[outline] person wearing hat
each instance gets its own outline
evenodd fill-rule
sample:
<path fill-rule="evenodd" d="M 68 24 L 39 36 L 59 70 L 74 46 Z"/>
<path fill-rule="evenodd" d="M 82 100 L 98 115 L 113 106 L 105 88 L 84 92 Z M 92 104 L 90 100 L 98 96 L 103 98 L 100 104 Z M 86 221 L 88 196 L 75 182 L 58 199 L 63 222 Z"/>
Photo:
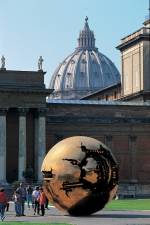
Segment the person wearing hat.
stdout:
<path fill-rule="evenodd" d="M 4 188 L 0 188 L 0 216 L 2 221 L 3 221 L 5 217 L 4 213 L 5 215 L 5 208 L 7 203 L 7 199 L 8 199 L 6 194 Z"/>

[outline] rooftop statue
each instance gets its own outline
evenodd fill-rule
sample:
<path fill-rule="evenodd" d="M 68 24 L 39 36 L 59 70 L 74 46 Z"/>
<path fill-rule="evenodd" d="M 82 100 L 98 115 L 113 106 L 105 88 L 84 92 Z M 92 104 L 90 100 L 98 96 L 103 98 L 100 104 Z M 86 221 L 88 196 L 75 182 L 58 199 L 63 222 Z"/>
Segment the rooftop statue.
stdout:
<path fill-rule="evenodd" d="M 5 69 L 5 57 L 3 55 L 1 58 L 1 69 Z"/>
<path fill-rule="evenodd" d="M 44 61 L 42 57 L 43 56 L 40 56 L 38 62 L 38 70 L 43 70 L 42 67 L 43 61 Z"/>

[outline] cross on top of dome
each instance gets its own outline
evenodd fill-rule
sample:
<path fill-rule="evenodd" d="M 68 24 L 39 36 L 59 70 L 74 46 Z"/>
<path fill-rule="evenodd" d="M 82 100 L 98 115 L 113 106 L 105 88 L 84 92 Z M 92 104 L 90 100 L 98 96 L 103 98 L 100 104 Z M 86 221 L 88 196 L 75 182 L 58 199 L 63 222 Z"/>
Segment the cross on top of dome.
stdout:
<path fill-rule="evenodd" d="M 88 21 L 88 17 L 86 15 L 85 21 L 87 22 Z"/>
<path fill-rule="evenodd" d="M 85 20 L 84 30 L 90 32 L 90 29 L 88 23 L 88 17 L 86 15 Z"/>

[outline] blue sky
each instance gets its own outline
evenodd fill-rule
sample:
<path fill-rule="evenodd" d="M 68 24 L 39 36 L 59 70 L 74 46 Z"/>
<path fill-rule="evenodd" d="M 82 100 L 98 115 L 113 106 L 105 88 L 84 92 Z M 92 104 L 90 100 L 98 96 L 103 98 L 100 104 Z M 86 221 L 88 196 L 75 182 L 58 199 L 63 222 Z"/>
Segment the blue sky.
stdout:
<path fill-rule="evenodd" d="M 45 83 L 48 86 L 51 75 L 59 63 L 68 55 L 73 52 L 77 44 L 77 39 L 80 31 L 84 25 L 84 17 L 88 15 L 90 28 L 94 31 L 96 39 L 96 47 L 114 62 L 119 70 L 121 70 L 120 53 L 115 47 L 120 43 L 120 39 L 129 34 L 135 31 L 141 27 L 146 15 L 148 14 L 149 0 L 86 0 L 0 0 L 0 56 L 4 55 L 6 59 L 6 68 L 11 70 L 37 70 L 37 61 L 39 56 L 42 55 L 44 59 L 43 68 L 47 73 L 45 76 Z"/>

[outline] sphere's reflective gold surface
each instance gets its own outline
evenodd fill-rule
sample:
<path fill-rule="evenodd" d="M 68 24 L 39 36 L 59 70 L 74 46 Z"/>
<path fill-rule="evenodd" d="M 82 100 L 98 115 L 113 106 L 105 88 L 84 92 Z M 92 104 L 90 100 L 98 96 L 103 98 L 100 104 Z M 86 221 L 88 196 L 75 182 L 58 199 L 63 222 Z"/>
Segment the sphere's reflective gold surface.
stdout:
<path fill-rule="evenodd" d="M 114 157 L 109 149 L 101 142 L 93 138 L 81 136 L 76 136 L 65 139 L 56 144 L 48 153 L 45 158 L 42 165 L 42 170 L 44 177 L 44 189 L 47 196 L 50 201 L 58 208 L 66 211 L 72 215 L 88 215 L 93 213 L 103 208 L 108 201 L 112 199 L 115 195 L 117 190 L 118 182 L 118 166 Z"/>

